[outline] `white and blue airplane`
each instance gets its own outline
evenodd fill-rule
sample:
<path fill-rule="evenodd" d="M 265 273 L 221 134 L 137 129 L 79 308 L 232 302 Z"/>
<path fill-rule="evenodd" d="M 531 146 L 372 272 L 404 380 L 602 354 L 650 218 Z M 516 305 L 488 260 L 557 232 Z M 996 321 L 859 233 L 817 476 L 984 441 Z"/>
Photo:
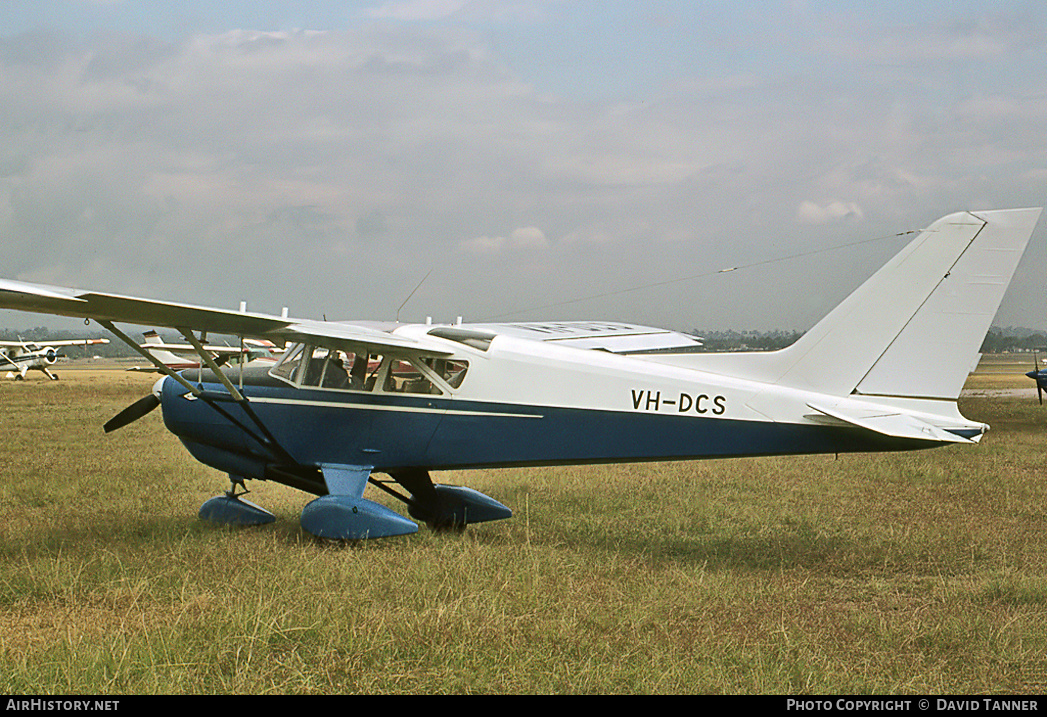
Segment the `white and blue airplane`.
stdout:
<path fill-rule="evenodd" d="M 319 321 L 186 305 L 0 279 L 0 307 L 93 319 L 149 358 L 115 322 L 178 328 L 208 368 L 178 373 L 150 358 L 164 374 L 150 393 L 106 423 L 106 432 L 121 427 L 160 406 L 165 424 L 197 460 L 230 475 L 231 489 L 203 505 L 200 516 L 223 523 L 254 524 L 275 520 L 271 513 L 241 498 L 246 480 L 276 481 L 318 496 L 304 507 L 300 522 L 306 531 L 321 538 L 356 539 L 415 533 L 418 520 L 438 529 L 511 517 L 511 509 L 468 487 L 434 484 L 430 473 L 450 469 L 902 450 L 978 442 L 989 426 L 962 417 L 956 401 L 1042 210 L 960 211 L 936 221 L 796 342 L 775 352 L 713 354 L 694 351 L 699 340 L 685 334 L 614 322 L 577 322 L 449 325 Z M 276 365 L 219 368 L 193 330 L 291 343 Z M 362 496 L 369 483 L 402 499 L 412 520 Z"/>
<path fill-rule="evenodd" d="M 109 344 L 109 339 L 95 338 L 38 342 L 32 341 L 0 341 L 0 371 L 7 369 L 8 374 L 19 380 L 25 379 L 29 370 L 36 370 L 42 372 L 51 380 L 58 380 L 58 376 L 50 370 L 60 358 L 59 349 L 70 346 L 79 346 L 86 347 L 90 345 Z"/>

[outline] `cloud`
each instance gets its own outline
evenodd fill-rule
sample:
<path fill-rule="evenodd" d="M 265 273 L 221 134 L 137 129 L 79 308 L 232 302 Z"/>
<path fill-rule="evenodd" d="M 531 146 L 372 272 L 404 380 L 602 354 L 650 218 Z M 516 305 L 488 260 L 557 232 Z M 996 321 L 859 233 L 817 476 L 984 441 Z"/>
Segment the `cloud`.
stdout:
<path fill-rule="evenodd" d="M 415 299 L 428 315 L 483 317 L 520 305 L 548 305 L 550 296 L 598 295 L 742 263 L 744 258 L 787 255 L 805 237 L 839 244 L 914 227 L 962 207 L 1041 205 L 1047 161 L 1047 105 L 1041 88 L 1047 56 L 1035 37 L 1007 32 L 1003 21 L 962 26 L 904 18 L 904 37 L 890 46 L 893 19 L 831 18 L 817 30 L 749 14 L 756 24 L 704 10 L 699 23 L 679 6 L 665 10 L 674 22 L 629 22 L 647 10 L 578 12 L 574 2 L 416 1 L 370 3 L 373 12 L 309 31 L 212 23 L 209 29 L 66 35 L 35 33 L 0 38 L 0 222 L 6 242 L 0 277 L 42 273 L 58 283 L 221 306 L 293 306 L 300 316 L 388 318 L 421 276 L 434 271 Z M 585 318 L 611 318 L 678 327 L 798 328 L 821 311 L 810 291 L 787 303 L 777 273 L 749 283 L 733 272 L 729 281 L 674 283 L 664 297 L 628 296 L 568 307 Z M 922 62 L 916 49 L 926 39 L 935 61 Z M 977 72 L 951 36 L 978 55 Z M 471 271 L 469 259 L 491 258 L 487 271 Z M 611 45 L 579 41 L 595 37 L 621 38 Z M 893 60 L 877 61 L 886 41 Z M 718 40 L 699 30 L 715 25 Z"/>
<path fill-rule="evenodd" d="M 469 0 L 394 0 L 385 3 L 367 12 L 368 16 L 375 18 L 411 21 L 439 19 L 449 17 L 469 4 Z"/>
<path fill-rule="evenodd" d="M 468 252 L 479 254 L 498 254 L 508 251 L 536 251 L 546 249 L 549 245 L 544 232 L 536 227 L 531 226 L 514 229 L 508 236 L 482 236 L 460 242 L 460 248 Z"/>
<path fill-rule="evenodd" d="M 833 201 L 825 205 L 820 205 L 811 201 L 803 201 L 797 209 L 796 216 L 801 223 L 810 224 L 822 224 L 833 223 L 845 220 L 859 220 L 863 218 L 862 209 L 854 202 Z"/>
<path fill-rule="evenodd" d="M 565 0 L 390 0 L 363 12 L 364 16 L 376 19 L 409 22 L 440 21 L 452 18 L 470 22 L 489 20 L 499 22 L 512 21 L 533 22 L 546 18 L 546 8 L 565 2 Z"/>

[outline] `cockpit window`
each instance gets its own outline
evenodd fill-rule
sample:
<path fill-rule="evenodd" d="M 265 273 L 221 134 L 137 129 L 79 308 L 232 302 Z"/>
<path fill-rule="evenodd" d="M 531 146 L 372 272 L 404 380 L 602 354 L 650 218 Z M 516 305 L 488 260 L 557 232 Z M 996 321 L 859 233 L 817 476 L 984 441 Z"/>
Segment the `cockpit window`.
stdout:
<path fill-rule="evenodd" d="M 283 357 L 274 368 L 270 370 L 270 375 L 280 378 L 293 383 L 296 378 L 296 374 L 301 362 L 304 346 L 300 344 L 293 346 Z"/>
<path fill-rule="evenodd" d="M 331 351 L 319 348 L 314 350 L 301 381 L 302 386 L 313 386 L 326 388 L 345 389 L 350 388 L 350 381 L 345 354 L 340 351 Z"/>

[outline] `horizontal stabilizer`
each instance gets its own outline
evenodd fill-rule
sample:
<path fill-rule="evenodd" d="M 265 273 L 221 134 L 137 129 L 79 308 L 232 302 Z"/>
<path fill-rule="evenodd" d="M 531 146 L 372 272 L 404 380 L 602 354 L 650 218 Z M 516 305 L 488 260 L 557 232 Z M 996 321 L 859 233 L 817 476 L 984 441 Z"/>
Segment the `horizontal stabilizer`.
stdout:
<path fill-rule="evenodd" d="M 928 421 L 909 413 L 895 410 L 887 407 L 847 407 L 819 405 L 808 403 L 809 407 L 820 413 L 850 425 L 891 437 L 953 443 L 977 443 L 988 426 L 981 424 L 958 424 L 946 427 Z"/>

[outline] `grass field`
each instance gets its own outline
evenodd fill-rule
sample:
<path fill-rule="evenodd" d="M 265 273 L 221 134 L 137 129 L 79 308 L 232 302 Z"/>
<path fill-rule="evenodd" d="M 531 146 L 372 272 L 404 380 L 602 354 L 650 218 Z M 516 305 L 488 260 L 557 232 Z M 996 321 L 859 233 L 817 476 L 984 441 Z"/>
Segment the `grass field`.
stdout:
<path fill-rule="evenodd" d="M 108 694 L 175 693 L 1043 693 L 1047 687 L 1047 501 L 1044 465 L 1047 412 L 1027 390 L 1026 361 L 985 361 L 968 386 L 1002 394 L 961 399 L 964 415 L 993 425 L 980 445 L 903 454 L 802 457 L 438 474 L 438 481 L 471 485 L 514 508 L 513 520 L 472 527 L 464 535 L 430 533 L 345 546 L 320 543 L 301 532 L 297 515 L 312 497 L 274 484 L 252 483 L 252 499 L 277 513 L 278 523 L 238 531 L 210 526 L 195 517 L 201 503 L 226 488 L 225 477 L 195 462 L 163 427 L 159 411 L 112 435 L 102 435 L 102 423 L 148 390 L 154 378 L 101 370 L 61 371 L 62 381 L 0 382 L 0 413 L 4 429 L 0 484 L 0 693 Z"/>

